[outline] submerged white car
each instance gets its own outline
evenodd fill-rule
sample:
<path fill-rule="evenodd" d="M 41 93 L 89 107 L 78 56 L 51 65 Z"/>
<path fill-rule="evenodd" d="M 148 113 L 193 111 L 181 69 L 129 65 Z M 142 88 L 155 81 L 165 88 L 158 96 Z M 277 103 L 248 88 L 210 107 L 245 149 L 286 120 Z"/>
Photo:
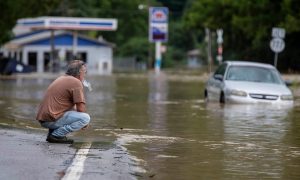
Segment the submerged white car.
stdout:
<path fill-rule="evenodd" d="M 291 91 L 286 84 L 282 79 L 280 74 L 274 66 L 267 64 L 250 62 L 242 61 L 226 61 L 219 66 L 215 72 L 209 79 L 206 84 L 204 94 L 206 101 L 217 101 L 223 103 L 257 103 L 261 102 L 276 103 L 293 104 L 293 95 Z"/>

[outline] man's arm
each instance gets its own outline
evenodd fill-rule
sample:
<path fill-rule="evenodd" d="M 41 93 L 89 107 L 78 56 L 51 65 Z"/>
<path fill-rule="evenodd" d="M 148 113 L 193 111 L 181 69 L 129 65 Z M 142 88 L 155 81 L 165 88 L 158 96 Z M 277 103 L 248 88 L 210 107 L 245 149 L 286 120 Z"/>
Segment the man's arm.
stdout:
<path fill-rule="evenodd" d="M 79 112 L 86 112 L 86 108 L 85 103 L 76 103 L 76 110 Z M 90 125 L 89 124 L 87 125 L 82 128 L 82 130 L 83 130 L 87 129 Z"/>
<path fill-rule="evenodd" d="M 76 103 L 76 110 L 79 112 L 86 112 L 86 108 L 85 103 L 81 103 L 83 102 L 80 103 Z"/>

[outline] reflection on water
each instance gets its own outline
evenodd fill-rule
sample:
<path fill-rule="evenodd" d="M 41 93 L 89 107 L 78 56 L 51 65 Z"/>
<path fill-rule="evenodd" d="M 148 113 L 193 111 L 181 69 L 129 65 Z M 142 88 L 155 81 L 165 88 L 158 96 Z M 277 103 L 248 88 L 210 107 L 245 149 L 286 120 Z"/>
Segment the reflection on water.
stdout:
<path fill-rule="evenodd" d="M 204 83 L 198 82 L 169 80 L 167 76 L 163 73 L 159 76 L 149 73 L 149 77 L 139 77 L 127 76 L 87 77 L 93 87 L 93 91 L 86 92 L 89 112 L 92 118 L 92 128 L 86 131 L 72 134 L 77 142 L 83 142 L 88 141 L 93 143 L 93 147 L 103 146 L 103 142 L 111 142 L 116 145 L 107 147 L 117 147 L 122 149 L 122 153 L 127 154 L 130 159 L 140 166 L 137 171 L 142 173 L 145 171 L 156 179 L 300 179 L 300 113 L 297 99 L 294 107 L 276 106 L 267 104 L 255 105 L 223 105 L 211 103 L 206 104 L 203 99 L 203 89 Z M 36 108 L 41 100 L 44 92 L 53 79 L 38 79 L 0 80 L 0 110 L 1 118 L 0 123 L 4 125 L 21 126 L 29 128 L 40 128 L 38 124 L 34 121 Z M 89 160 L 96 164 L 97 158 Z M 109 148 L 105 152 L 110 153 Z"/>
<path fill-rule="evenodd" d="M 166 110 L 166 103 L 168 95 L 168 84 L 165 76 L 162 72 L 160 75 L 152 74 L 149 75 L 149 87 L 148 104 L 149 124 L 149 129 L 164 129 L 166 132 L 166 115 L 167 117 Z"/>
<path fill-rule="evenodd" d="M 224 165 L 224 169 L 227 173 L 226 175 L 237 177 L 246 177 L 259 178 L 263 177 L 274 178 L 283 178 L 284 166 L 285 158 L 282 157 L 286 154 L 290 154 L 293 148 L 285 143 L 285 138 L 291 126 L 289 119 L 289 114 L 293 107 L 279 106 L 266 104 L 248 105 L 231 105 L 229 104 L 221 107 L 214 104 L 207 107 L 216 118 L 222 119 L 224 135 L 223 140 L 219 145 L 221 146 L 224 153 L 223 163 Z M 214 112 L 213 109 L 220 109 Z"/>

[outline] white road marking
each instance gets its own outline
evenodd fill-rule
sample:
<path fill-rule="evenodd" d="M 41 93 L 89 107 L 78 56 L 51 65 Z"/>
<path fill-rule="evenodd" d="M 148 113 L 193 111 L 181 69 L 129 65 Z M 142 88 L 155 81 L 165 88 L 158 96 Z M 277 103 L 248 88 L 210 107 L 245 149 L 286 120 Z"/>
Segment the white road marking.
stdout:
<path fill-rule="evenodd" d="M 84 144 L 82 148 L 78 150 L 72 163 L 68 168 L 62 180 L 79 180 L 83 172 L 84 165 L 84 161 L 85 161 L 89 152 L 91 145 L 91 143 Z"/>

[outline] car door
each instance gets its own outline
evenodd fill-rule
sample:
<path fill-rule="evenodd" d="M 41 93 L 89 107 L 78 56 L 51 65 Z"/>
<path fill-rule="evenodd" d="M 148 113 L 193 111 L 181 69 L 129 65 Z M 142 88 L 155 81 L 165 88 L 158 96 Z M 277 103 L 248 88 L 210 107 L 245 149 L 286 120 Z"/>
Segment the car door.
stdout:
<path fill-rule="evenodd" d="M 227 63 L 222 63 L 224 64 L 220 65 L 210 79 L 209 79 L 207 87 L 208 98 L 211 100 L 215 101 L 219 101 L 220 100 L 220 96 L 222 91 L 224 81 L 224 77 L 227 66 Z"/>

